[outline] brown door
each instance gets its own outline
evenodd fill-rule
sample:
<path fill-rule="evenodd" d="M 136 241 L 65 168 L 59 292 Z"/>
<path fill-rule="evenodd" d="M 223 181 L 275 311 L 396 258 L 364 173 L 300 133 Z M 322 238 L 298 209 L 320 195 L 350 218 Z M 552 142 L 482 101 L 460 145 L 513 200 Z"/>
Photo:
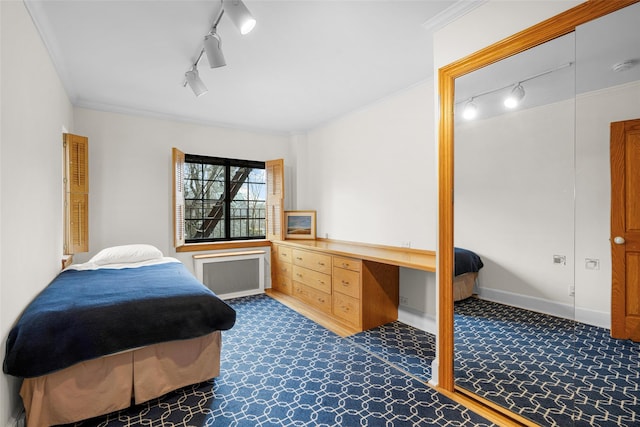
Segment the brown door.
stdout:
<path fill-rule="evenodd" d="M 611 334 L 613 338 L 640 340 L 640 119 L 611 123 L 610 153 L 611 157 L 611 234 L 612 256 L 612 321 Z"/>

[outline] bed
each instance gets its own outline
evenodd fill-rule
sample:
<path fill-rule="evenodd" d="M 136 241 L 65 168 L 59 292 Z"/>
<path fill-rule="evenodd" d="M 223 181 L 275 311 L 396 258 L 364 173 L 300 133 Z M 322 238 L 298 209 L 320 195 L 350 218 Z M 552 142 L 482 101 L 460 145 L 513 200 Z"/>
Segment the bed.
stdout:
<path fill-rule="evenodd" d="M 473 293 L 473 287 L 476 282 L 479 270 L 483 267 L 483 263 L 480 257 L 472 251 L 464 248 L 454 247 L 454 264 L 455 266 L 453 288 L 454 294 L 454 301 L 459 301 L 471 297 Z"/>
<path fill-rule="evenodd" d="M 60 273 L 26 308 L 8 335 L 3 369 L 6 374 L 24 378 L 20 392 L 25 407 L 28 427 L 71 423 L 111 412 L 158 397 L 170 391 L 218 376 L 220 367 L 221 331 L 230 329 L 235 324 L 235 311 L 201 283 L 177 259 L 162 256 L 160 251 L 150 245 L 124 245 L 103 250 L 85 264 L 73 265 Z"/>

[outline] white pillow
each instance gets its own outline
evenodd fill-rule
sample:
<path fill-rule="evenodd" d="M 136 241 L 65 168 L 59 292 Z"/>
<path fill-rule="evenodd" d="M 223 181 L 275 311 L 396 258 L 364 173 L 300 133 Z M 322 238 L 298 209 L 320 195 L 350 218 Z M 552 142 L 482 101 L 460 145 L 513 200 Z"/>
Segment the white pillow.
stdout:
<path fill-rule="evenodd" d="M 99 265 L 129 263 L 139 262 L 154 259 L 162 258 L 163 256 L 162 252 L 154 246 L 146 244 L 132 244 L 106 248 L 102 250 L 92 258 L 89 262 Z"/>

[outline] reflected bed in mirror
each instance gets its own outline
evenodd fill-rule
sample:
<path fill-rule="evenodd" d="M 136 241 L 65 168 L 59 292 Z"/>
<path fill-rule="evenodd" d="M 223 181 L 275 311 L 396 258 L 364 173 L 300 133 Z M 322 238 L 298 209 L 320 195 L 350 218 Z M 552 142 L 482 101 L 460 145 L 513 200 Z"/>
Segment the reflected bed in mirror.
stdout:
<path fill-rule="evenodd" d="M 609 160 L 610 122 L 640 118 L 640 3 L 577 27 L 574 32 L 455 79 L 455 169 L 454 244 L 475 248 L 486 263 L 480 275 L 476 296 L 454 304 L 454 373 L 456 386 L 544 426 L 587 425 L 634 425 L 640 417 L 640 344 L 611 338 L 611 256 L 609 240 L 610 181 Z M 521 104 L 506 110 L 503 100 L 515 91 Z M 468 116 L 470 106 L 475 108 L 475 117 Z"/>

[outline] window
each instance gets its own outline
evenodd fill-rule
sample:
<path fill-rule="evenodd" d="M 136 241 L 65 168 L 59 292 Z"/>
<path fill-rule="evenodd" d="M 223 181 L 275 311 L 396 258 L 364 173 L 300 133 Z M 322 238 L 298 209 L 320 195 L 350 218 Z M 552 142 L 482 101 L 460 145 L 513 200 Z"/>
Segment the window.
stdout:
<path fill-rule="evenodd" d="M 184 200 L 184 231 L 186 243 L 255 239 L 264 239 L 266 234 L 265 216 L 266 210 L 266 179 L 264 162 L 240 160 L 185 154 L 183 182 Z"/>
<path fill-rule="evenodd" d="M 172 150 L 173 177 L 174 245 L 180 251 L 198 250 L 201 246 L 185 247 L 187 243 L 193 244 L 237 240 L 256 239 L 283 240 L 282 225 L 284 213 L 284 161 L 280 159 L 263 162 L 242 161 L 185 154 L 174 146 Z"/>

